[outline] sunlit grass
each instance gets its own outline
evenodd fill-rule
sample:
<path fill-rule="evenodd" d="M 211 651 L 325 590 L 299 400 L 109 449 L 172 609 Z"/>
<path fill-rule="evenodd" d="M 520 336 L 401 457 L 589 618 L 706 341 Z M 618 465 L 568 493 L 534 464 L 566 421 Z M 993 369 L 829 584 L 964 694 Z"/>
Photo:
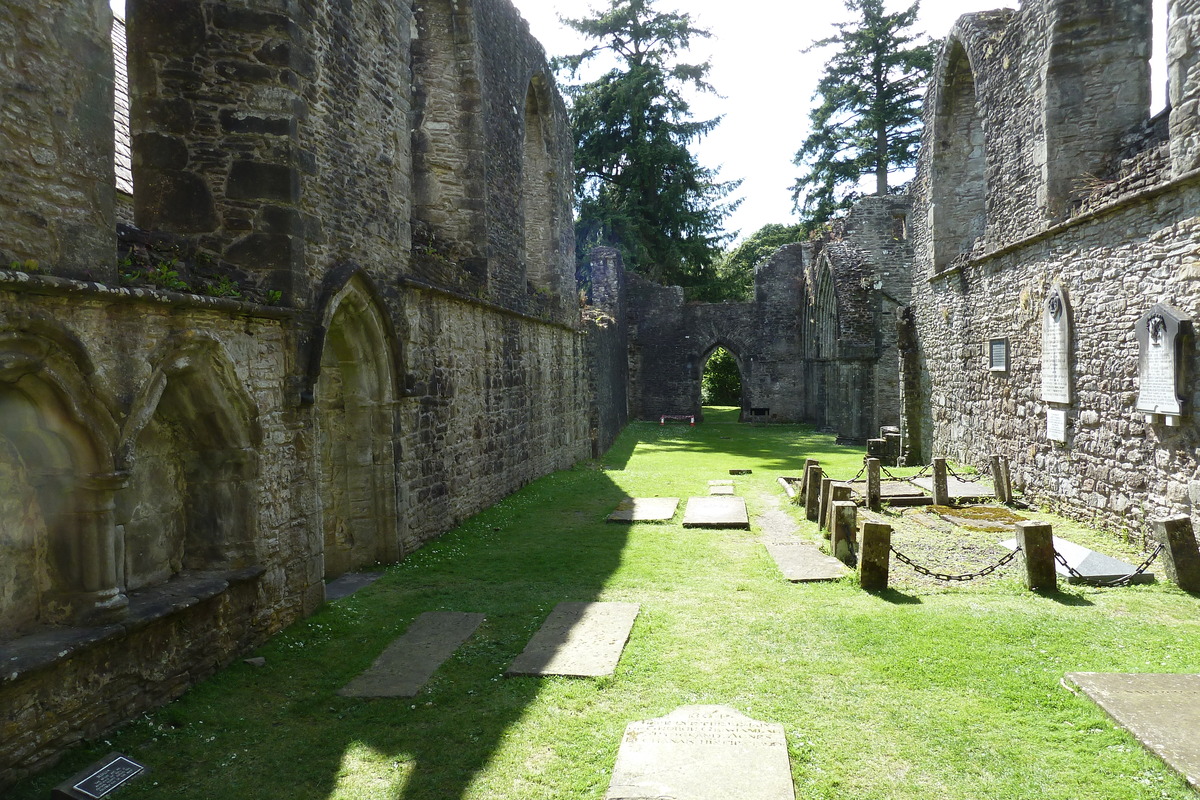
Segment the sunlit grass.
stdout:
<path fill-rule="evenodd" d="M 1195 792 L 1090 704 L 1059 687 L 1065 671 L 1200 672 L 1196 599 L 1165 584 L 1112 590 L 1064 586 L 1060 595 L 1026 593 L 1015 577 L 980 586 L 864 594 L 851 581 L 795 586 L 782 580 L 754 532 L 682 529 L 682 510 L 671 523 L 617 525 L 604 519 L 623 497 L 703 496 L 709 480 L 730 478 L 731 467 L 754 472 L 732 478 L 753 515 L 784 507 L 806 539 L 820 537 L 784 500 L 775 477 L 798 474 L 806 456 L 816 457 L 836 477 L 850 477 L 862 466 L 862 449 L 843 448 L 803 427 L 736 424 L 736 410 L 706 410 L 704 424 L 634 423 L 603 459 L 541 479 L 393 567 L 374 585 L 292 627 L 255 652 L 268 660 L 262 669 L 237 663 L 160 711 L 76 752 L 45 777 L 18 787 L 12 798 L 45 798 L 50 786 L 111 749 L 126 753 L 153 767 L 152 774 L 121 791 L 120 798 L 219 798 L 521 800 L 603 797 L 625 724 L 691 704 L 724 703 L 758 719 L 784 724 L 798 798 L 1195 799 Z M 642 610 L 615 675 L 600 680 L 505 678 L 503 672 L 557 602 L 595 599 L 639 602 Z M 482 611 L 487 619 L 415 699 L 353 700 L 335 694 L 423 611 Z M 1072 527 L 1072 536 L 1122 555 L 1114 538 Z"/>

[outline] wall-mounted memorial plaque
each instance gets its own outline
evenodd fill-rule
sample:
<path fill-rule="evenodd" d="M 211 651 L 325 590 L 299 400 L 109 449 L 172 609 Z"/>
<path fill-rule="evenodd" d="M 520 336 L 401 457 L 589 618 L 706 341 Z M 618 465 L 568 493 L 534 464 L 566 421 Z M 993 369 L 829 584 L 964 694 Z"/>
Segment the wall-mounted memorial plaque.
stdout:
<path fill-rule="evenodd" d="M 989 365 L 990 371 L 995 372 L 1007 372 L 1009 368 L 1009 363 L 1008 340 L 1004 338 L 989 339 L 988 345 Z"/>
<path fill-rule="evenodd" d="M 1066 443 L 1066 412 L 1062 409 L 1047 409 L 1047 440 Z"/>
<path fill-rule="evenodd" d="M 1070 404 L 1071 400 L 1070 351 L 1070 312 L 1065 290 L 1057 283 L 1052 286 L 1043 306 L 1041 367 L 1041 399 L 1046 402 Z"/>
<path fill-rule="evenodd" d="M 1192 332 L 1191 321 L 1180 312 L 1164 304 L 1156 304 L 1138 320 L 1136 333 L 1139 345 L 1139 391 L 1136 407 L 1137 411 L 1146 414 L 1146 422 L 1178 425 L 1184 410 L 1184 402 L 1181 397 L 1186 383 L 1187 351 L 1191 348 Z"/>

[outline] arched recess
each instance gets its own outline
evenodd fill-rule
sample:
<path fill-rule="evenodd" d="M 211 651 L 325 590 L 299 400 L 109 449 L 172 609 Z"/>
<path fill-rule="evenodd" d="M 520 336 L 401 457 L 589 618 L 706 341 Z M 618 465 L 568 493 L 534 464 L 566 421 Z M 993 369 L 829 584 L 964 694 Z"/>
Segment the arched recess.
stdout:
<path fill-rule="evenodd" d="M 545 75 L 535 75 L 528 85 L 525 102 L 522 171 L 521 214 L 523 229 L 522 261 L 529 290 L 558 294 L 561 290 L 554 237 L 553 200 L 554 171 L 549 149 L 548 134 L 549 103 L 547 97 L 548 87 Z"/>
<path fill-rule="evenodd" d="M 356 275 L 330 301 L 326 315 L 325 335 L 315 393 L 317 415 L 319 480 L 323 522 L 325 577 L 330 578 L 374 564 L 392 562 L 400 559 L 394 440 L 395 434 L 396 367 L 386 318 L 364 279 Z"/>
<path fill-rule="evenodd" d="M 416 268 L 435 280 L 454 281 L 465 277 L 478 286 L 486 286 L 488 279 L 484 145 L 481 110 L 481 83 L 478 73 L 479 56 L 476 41 L 473 7 L 470 0 L 428 0 L 415 6 L 415 37 L 412 42 L 413 99 L 412 104 L 413 212 L 413 249 Z M 446 269 L 461 269 L 463 274 L 448 274 Z"/>
<path fill-rule="evenodd" d="M 254 564 L 258 513 L 258 445 L 262 442 L 255 404 L 245 392 L 221 343 L 202 334 L 191 332 L 175 337 L 164 347 L 143 393 L 138 397 L 122 435 L 121 464 L 130 473 L 127 488 L 116 496 L 116 516 L 124 547 L 122 561 L 124 586 L 131 591 L 159 584 L 184 571 L 225 570 Z"/>
<path fill-rule="evenodd" d="M 940 271 L 947 269 L 961 255 L 970 253 L 986 233 L 987 159 L 985 122 L 977 99 L 974 72 L 966 51 L 956 38 L 947 42 L 940 67 L 934 124 L 931 172 L 931 217 L 934 269 Z"/>
<path fill-rule="evenodd" d="M 806 300 L 807 306 L 805 310 L 804 327 L 805 354 L 807 358 L 819 360 L 831 360 L 837 357 L 838 323 L 838 303 L 829 260 L 825 253 L 818 260 L 813 278 L 809 283 L 809 291 Z"/>
<path fill-rule="evenodd" d="M 120 614 L 128 603 L 118 585 L 111 500 L 120 478 L 114 473 L 111 446 L 117 436 L 110 410 L 90 391 L 91 370 L 78 344 L 65 334 L 40 335 L 26 331 L 0 332 L 0 636 L 17 635 L 35 625 L 104 621 Z"/>

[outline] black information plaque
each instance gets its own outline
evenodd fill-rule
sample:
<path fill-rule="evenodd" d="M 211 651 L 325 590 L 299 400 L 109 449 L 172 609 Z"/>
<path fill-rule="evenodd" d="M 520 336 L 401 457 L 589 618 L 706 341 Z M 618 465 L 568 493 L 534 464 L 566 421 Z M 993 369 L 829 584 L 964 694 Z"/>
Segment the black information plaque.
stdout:
<path fill-rule="evenodd" d="M 115 790 L 146 771 L 146 767 L 123 755 L 116 753 L 112 753 L 55 787 L 51 792 L 51 800 L 97 800 L 108 796 Z"/>

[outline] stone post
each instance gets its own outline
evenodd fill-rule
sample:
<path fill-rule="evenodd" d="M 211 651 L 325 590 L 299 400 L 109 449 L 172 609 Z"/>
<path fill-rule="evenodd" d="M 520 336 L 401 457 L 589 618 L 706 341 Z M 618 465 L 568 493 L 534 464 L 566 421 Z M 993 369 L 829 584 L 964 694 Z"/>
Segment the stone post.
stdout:
<path fill-rule="evenodd" d="M 802 480 L 800 492 L 800 496 L 806 500 L 808 493 L 810 471 L 812 467 L 820 465 L 818 459 L 806 458 L 802 475 Z"/>
<path fill-rule="evenodd" d="M 881 509 L 881 463 L 879 459 L 872 458 L 867 460 L 867 505 L 870 510 L 878 513 Z"/>
<path fill-rule="evenodd" d="M 933 505 L 945 506 L 949 504 L 949 497 L 947 481 L 947 470 L 945 458 L 935 458 L 933 461 Z"/>
<path fill-rule="evenodd" d="M 902 453 L 902 437 L 900 433 L 887 433 L 884 437 L 886 442 L 885 451 L 885 458 L 889 463 L 890 466 L 897 466 Z"/>
<path fill-rule="evenodd" d="M 1026 567 L 1026 584 L 1029 589 L 1035 591 L 1047 590 L 1052 591 L 1057 589 L 1057 575 L 1055 564 L 1052 528 L 1049 524 L 1035 521 L 1023 521 L 1016 523 L 1017 543 L 1022 550 Z"/>
<path fill-rule="evenodd" d="M 882 438 L 873 438 L 867 440 L 867 457 L 883 458 L 885 453 L 886 439 Z"/>
<path fill-rule="evenodd" d="M 1161 520 L 1153 520 L 1152 525 L 1157 540 L 1164 547 L 1161 556 L 1167 578 L 1186 592 L 1200 592 L 1200 553 L 1189 515 L 1178 515 Z"/>
<path fill-rule="evenodd" d="M 1167 54 L 1168 92 L 1171 110 L 1169 121 L 1169 146 L 1173 173 L 1178 176 L 1200 167 L 1200 0 L 1170 0 L 1168 7 L 1169 24 Z"/>
<path fill-rule="evenodd" d="M 862 543 L 860 553 L 860 587 L 867 591 L 876 592 L 887 589 L 890 563 L 890 553 L 892 529 L 890 525 L 881 523 L 865 522 L 862 528 Z"/>
<path fill-rule="evenodd" d="M 830 545 L 830 552 L 837 558 L 846 564 L 854 565 L 853 546 L 857 531 L 857 505 L 851 500 L 838 500 L 833 502 L 833 520 L 831 528 Z"/>
<path fill-rule="evenodd" d="M 990 463 L 991 471 L 994 487 L 994 493 L 995 499 L 1001 503 L 1008 503 L 1011 498 L 1007 496 L 1005 489 L 1004 475 L 1002 465 L 1001 456 L 997 454 L 990 455 Z"/>
<path fill-rule="evenodd" d="M 851 493 L 851 489 L 849 485 L 843 482 L 837 482 L 835 481 L 831 483 L 829 494 L 829 501 L 822 519 L 823 526 L 827 536 L 831 534 L 834 523 L 834 509 L 837 502 L 850 501 Z"/>
<path fill-rule="evenodd" d="M 1005 503 L 1011 503 L 1013 499 L 1011 478 L 1010 473 L 1010 459 L 1006 456 L 1002 456 L 1000 462 L 1000 466 L 1002 477 L 1003 489 L 1006 499 Z"/>
<path fill-rule="evenodd" d="M 820 491 L 820 501 L 818 515 L 818 525 L 820 530 L 826 530 L 830 499 L 830 490 L 833 482 L 831 478 L 824 476 L 821 478 Z"/>
<path fill-rule="evenodd" d="M 807 466 L 804 485 L 804 498 L 806 518 L 810 521 L 817 521 L 819 517 L 819 509 L 820 489 L 823 473 L 821 467 L 817 465 Z"/>

